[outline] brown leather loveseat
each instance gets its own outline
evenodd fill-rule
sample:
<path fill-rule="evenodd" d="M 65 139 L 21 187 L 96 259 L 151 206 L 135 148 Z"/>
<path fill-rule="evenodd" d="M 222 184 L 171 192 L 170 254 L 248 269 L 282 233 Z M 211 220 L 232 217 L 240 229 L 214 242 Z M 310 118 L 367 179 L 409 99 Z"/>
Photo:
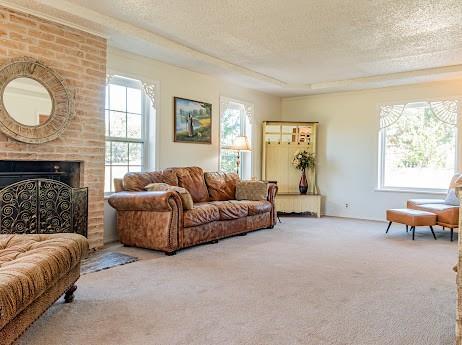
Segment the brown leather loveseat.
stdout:
<path fill-rule="evenodd" d="M 175 254 L 178 249 L 192 246 L 203 243 L 214 242 L 222 238 L 264 228 L 272 228 L 276 223 L 276 214 L 274 201 L 277 190 L 277 186 L 273 184 L 268 185 L 268 200 L 251 201 L 245 200 L 235 200 L 236 184 L 239 178 L 236 174 L 228 174 L 220 172 L 204 172 L 200 167 L 186 167 L 184 168 L 171 168 L 161 171 L 126 174 L 122 180 L 115 181 L 116 191 L 109 199 L 109 204 L 117 210 L 117 229 L 121 243 L 126 245 L 159 250 L 168 255 Z M 192 209 L 184 210 L 181 199 L 178 193 L 171 191 L 163 191 L 151 192 L 145 190 L 146 186 L 152 183 L 164 183 L 185 188 L 191 194 L 194 204 Z"/>

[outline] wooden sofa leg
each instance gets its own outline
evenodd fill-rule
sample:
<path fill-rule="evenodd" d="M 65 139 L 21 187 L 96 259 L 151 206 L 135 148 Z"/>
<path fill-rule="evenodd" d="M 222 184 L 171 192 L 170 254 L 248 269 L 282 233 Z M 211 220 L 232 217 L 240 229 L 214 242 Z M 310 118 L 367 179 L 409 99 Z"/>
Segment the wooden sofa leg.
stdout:
<path fill-rule="evenodd" d="M 454 229 L 452 228 L 449 230 L 451 231 L 450 236 L 450 241 L 452 242 L 453 241 Z"/>
<path fill-rule="evenodd" d="M 171 256 L 176 255 L 176 251 L 171 251 L 173 252 L 165 252 L 163 253 L 167 256 Z"/>
<path fill-rule="evenodd" d="M 74 301 L 75 295 L 74 297 L 74 293 L 77 289 L 77 287 L 76 285 L 72 285 L 65 293 L 64 298 L 65 303 L 71 303 Z"/>

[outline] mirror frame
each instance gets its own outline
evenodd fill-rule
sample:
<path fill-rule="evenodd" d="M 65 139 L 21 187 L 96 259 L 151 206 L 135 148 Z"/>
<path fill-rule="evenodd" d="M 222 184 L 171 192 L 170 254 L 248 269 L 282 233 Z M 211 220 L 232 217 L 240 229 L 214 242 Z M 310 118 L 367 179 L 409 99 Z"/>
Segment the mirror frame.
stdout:
<path fill-rule="evenodd" d="M 0 67 L 0 130 L 10 137 L 22 142 L 35 144 L 39 144 L 54 140 L 59 137 L 67 126 L 74 115 L 74 97 L 72 92 L 68 89 L 63 80 L 56 72 L 39 61 L 35 59 L 27 57 L 23 57 L 14 59 Z M 5 107 L 3 97 L 5 89 L 12 80 L 23 77 L 33 79 L 45 87 L 51 97 L 52 105 L 52 109 L 49 120 L 43 124 L 36 126 L 30 126 L 19 123 L 9 114 Z"/>

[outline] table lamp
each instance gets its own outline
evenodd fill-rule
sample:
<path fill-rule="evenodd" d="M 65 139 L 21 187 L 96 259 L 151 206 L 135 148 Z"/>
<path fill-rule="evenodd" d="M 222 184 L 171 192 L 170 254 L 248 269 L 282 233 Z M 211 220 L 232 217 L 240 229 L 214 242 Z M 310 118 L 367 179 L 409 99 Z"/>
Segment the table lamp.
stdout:
<path fill-rule="evenodd" d="M 251 151 L 249 145 L 248 140 L 246 136 L 237 136 L 234 140 L 232 145 L 230 149 L 236 151 L 237 156 L 236 157 L 236 171 L 240 176 L 239 172 L 240 162 L 240 152 L 249 152 Z"/>

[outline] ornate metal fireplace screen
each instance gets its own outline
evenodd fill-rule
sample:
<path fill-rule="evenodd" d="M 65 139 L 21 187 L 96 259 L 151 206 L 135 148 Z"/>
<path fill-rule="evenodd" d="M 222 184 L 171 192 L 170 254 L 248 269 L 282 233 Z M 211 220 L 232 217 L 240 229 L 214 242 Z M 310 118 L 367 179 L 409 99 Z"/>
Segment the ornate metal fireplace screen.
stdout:
<path fill-rule="evenodd" d="M 64 233 L 77 233 L 87 237 L 88 195 L 88 188 L 73 188 L 63 183 L 54 180 L 46 179 L 29 179 L 12 184 L 0 190 L 0 234 L 41 234 Z"/>

